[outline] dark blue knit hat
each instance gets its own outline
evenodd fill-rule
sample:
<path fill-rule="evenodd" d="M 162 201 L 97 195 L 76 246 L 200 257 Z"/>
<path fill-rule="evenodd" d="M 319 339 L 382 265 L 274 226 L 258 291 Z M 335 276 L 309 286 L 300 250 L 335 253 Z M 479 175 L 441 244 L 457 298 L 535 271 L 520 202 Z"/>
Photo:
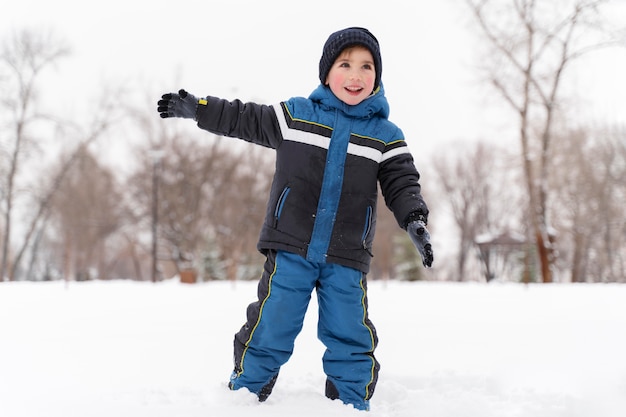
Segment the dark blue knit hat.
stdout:
<path fill-rule="evenodd" d="M 375 91 L 380 85 L 382 70 L 382 63 L 379 44 L 375 36 L 365 28 L 357 27 L 351 27 L 332 33 L 328 38 L 323 48 L 323 53 L 319 63 L 319 75 L 321 84 L 325 84 L 330 69 L 337 58 L 343 50 L 349 47 L 358 45 L 367 48 L 373 56 L 376 74 L 374 86 Z"/>

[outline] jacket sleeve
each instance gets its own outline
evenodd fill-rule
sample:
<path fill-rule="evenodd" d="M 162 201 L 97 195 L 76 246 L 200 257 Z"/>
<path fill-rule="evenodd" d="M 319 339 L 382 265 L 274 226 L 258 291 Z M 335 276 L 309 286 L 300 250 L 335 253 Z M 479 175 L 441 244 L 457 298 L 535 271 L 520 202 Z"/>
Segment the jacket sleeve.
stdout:
<path fill-rule="evenodd" d="M 422 214 L 427 221 L 429 210 L 421 194 L 421 187 L 419 183 L 420 175 L 415 167 L 412 155 L 408 152 L 403 152 L 381 163 L 379 174 L 379 181 L 381 186 L 381 190 L 387 206 L 393 213 L 400 227 L 406 229 L 408 219 L 411 214 Z"/>
<path fill-rule="evenodd" d="M 239 100 L 229 101 L 215 97 L 207 96 L 205 104 L 199 104 L 196 116 L 198 127 L 218 135 L 238 138 L 253 143 L 276 149 L 282 140 L 280 130 L 274 109 L 270 106 L 253 103 L 244 103 Z"/>

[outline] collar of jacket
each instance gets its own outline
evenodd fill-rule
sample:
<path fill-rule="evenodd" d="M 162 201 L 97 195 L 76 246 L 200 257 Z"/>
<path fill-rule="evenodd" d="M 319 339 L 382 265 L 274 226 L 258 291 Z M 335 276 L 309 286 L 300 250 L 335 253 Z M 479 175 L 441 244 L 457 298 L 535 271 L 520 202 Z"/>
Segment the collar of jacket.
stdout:
<path fill-rule="evenodd" d="M 309 97 L 312 101 L 317 102 L 326 108 L 340 110 L 348 116 L 358 118 L 370 118 L 376 116 L 387 119 L 389 115 L 389 105 L 384 93 L 384 89 L 381 81 L 381 83 L 378 90 L 367 98 L 357 105 L 348 105 L 337 98 L 332 92 L 329 87 L 321 84 L 313 91 Z"/>

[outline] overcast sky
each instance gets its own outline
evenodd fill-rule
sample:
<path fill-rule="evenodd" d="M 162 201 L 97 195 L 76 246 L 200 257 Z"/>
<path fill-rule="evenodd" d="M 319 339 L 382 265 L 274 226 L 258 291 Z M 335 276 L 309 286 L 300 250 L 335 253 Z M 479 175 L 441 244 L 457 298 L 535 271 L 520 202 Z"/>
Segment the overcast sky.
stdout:
<path fill-rule="evenodd" d="M 66 40 L 73 50 L 72 56 L 60 62 L 53 74 L 54 82 L 42 88 L 70 113 L 91 110 L 90 103 L 106 86 L 124 84 L 154 97 L 146 105 L 153 109 L 160 94 L 183 87 L 197 96 L 214 95 L 230 99 L 238 98 L 270 104 L 294 96 L 307 96 L 318 84 L 318 64 L 323 44 L 331 32 L 349 26 L 365 26 L 380 40 L 383 63 L 383 81 L 391 107 L 390 119 L 401 127 L 417 160 L 442 143 L 461 139 L 516 140 L 514 120 L 497 107 L 506 107 L 487 94 L 488 90 L 478 82 L 480 75 L 477 69 L 481 49 L 469 29 L 470 16 L 463 0 L 358 1 L 319 0 L 309 1 L 270 0 L 212 1 L 208 0 L 150 1 L 115 0 L 92 2 L 82 0 L 3 0 L 0 22 L 0 35 L 4 38 L 13 31 L 27 28 L 53 32 L 56 37 Z M 568 82 L 574 98 L 581 101 L 575 112 L 596 121 L 625 122 L 626 115 L 626 51 L 622 49 L 598 55 L 599 59 L 587 60 L 584 71 L 573 73 Z M 626 1 L 619 0 L 613 10 L 617 19 L 626 22 Z"/>

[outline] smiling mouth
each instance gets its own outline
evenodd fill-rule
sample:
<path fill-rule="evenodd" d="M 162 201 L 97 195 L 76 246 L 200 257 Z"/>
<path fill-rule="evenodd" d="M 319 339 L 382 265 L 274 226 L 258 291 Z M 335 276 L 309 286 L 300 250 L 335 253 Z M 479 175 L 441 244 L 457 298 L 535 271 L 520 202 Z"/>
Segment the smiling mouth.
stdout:
<path fill-rule="evenodd" d="M 363 89 L 363 88 L 356 86 L 349 86 L 344 88 L 349 94 L 358 95 Z"/>

